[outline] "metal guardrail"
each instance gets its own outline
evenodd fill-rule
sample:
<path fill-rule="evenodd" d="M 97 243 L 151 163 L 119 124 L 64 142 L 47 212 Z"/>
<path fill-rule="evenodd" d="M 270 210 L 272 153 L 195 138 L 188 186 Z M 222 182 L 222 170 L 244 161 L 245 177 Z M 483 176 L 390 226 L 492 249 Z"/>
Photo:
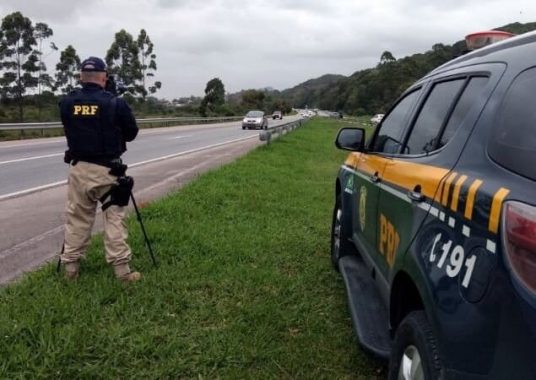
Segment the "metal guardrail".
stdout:
<path fill-rule="evenodd" d="M 152 118 L 136 119 L 137 124 L 139 125 L 168 126 L 189 123 L 196 124 L 200 124 L 214 122 L 236 121 L 241 120 L 244 116 L 234 116 L 232 117 L 210 117 L 206 118 L 198 117 L 186 117 L 164 118 Z M 62 122 L 35 122 L 33 123 L 0 123 L 0 131 L 5 130 L 25 130 L 40 129 L 42 130 L 47 129 L 62 128 Z"/>
<path fill-rule="evenodd" d="M 260 141 L 266 141 L 267 145 L 271 144 L 272 136 L 277 134 L 277 138 L 303 125 L 308 119 L 297 119 L 299 120 L 292 121 L 284 124 L 269 128 L 260 132 L 259 137 Z"/>

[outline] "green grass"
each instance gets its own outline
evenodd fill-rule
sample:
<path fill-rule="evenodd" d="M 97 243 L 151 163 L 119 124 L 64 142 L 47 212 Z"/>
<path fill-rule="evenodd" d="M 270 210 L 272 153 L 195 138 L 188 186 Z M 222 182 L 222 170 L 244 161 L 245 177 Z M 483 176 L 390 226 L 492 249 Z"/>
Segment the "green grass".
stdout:
<path fill-rule="evenodd" d="M 130 243 L 135 253 L 132 265 L 145 275 L 140 283 L 128 285 L 118 283 L 104 262 L 101 237 L 94 238 L 86 260 L 82 264 L 82 276 L 77 283 L 68 283 L 55 273 L 55 267 L 51 265 L 0 291 L 0 378 L 88 378 L 193 378 L 264 379 L 295 378 L 324 379 L 382 378 L 386 375 L 383 364 L 372 359 L 358 348 L 352 328 L 341 278 L 330 268 L 329 248 L 334 178 L 346 153 L 334 149 L 333 140 L 339 127 L 347 125 L 337 121 L 314 119 L 305 126 L 221 169 L 207 173 L 178 192 L 143 208 L 142 215 L 160 263 L 158 269 L 152 266 L 135 218 L 129 218 Z"/>

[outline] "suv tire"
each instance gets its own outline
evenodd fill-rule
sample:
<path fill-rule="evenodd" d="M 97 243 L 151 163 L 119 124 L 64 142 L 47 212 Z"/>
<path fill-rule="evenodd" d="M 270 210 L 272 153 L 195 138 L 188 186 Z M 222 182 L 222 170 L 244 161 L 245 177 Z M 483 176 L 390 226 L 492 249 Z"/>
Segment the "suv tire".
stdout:
<path fill-rule="evenodd" d="M 348 255 L 355 254 L 356 250 L 352 243 L 349 241 L 348 226 L 344 226 L 344 221 L 343 212 L 340 193 L 339 195 L 337 195 L 333 212 L 331 232 L 331 262 L 334 269 L 339 273 L 339 267 L 338 263 L 340 258 Z"/>
<path fill-rule="evenodd" d="M 409 313 L 400 324 L 396 331 L 391 353 L 389 365 L 389 380 L 408 379 L 414 379 L 435 380 L 444 378 L 444 373 L 439 353 L 437 342 L 424 311 L 420 310 Z"/>

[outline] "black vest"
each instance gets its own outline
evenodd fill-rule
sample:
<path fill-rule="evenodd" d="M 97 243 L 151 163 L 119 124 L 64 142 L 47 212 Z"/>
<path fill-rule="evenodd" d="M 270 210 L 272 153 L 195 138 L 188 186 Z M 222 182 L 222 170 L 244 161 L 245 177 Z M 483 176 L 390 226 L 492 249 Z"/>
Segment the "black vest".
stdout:
<path fill-rule="evenodd" d="M 75 90 L 62 100 L 61 105 L 64 117 L 64 128 L 69 150 L 73 158 L 82 160 L 87 159 L 109 159 L 118 158 L 124 151 L 124 144 L 120 128 L 115 125 L 115 118 L 116 98 L 110 93 L 103 90 Z"/>

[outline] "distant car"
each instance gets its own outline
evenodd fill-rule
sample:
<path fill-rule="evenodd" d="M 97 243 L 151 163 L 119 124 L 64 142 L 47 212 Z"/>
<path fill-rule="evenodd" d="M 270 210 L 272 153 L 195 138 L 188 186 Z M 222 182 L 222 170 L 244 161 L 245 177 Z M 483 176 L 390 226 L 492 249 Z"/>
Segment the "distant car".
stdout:
<path fill-rule="evenodd" d="M 280 119 L 280 121 L 283 117 L 282 112 L 280 111 L 274 111 L 272 115 L 272 119 Z"/>
<path fill-rule="evenodd" d="M 379 124 L 382 120 L 384 116 L 384 114 L 375 114 L 370 120 L 371 122 L 375 124 Z"/>
<path fill-rule="evenodd" d="M 252 129 L 250 128 L 259 129 L 267 129 L 268 125 L 268 121 L 266 116 L 263 111 L 256 110 L 252 110 L 247 113 L 242 122 L 242 129 Z"/>

